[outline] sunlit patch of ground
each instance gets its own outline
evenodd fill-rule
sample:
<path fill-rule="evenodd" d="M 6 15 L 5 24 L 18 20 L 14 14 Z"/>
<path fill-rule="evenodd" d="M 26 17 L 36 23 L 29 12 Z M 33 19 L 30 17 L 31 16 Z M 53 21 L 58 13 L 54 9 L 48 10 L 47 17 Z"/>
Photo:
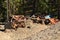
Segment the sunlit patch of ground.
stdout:
<path fill-rule="evenodd" d="M 58 23 L 55 25 L 47 25 L 41 24 L 43 25 L 35 23 L 33 24 L 34 23 L 30 24 L 30 28 L 25 27 L 27 28 L 18 28 L 17 31 L 16 31 L 12 29 L 7 29 L 5 30 L 7 31 L 3 32 L 0 31 L 0 40 L 56 40 L 54 39 L 59 40 L 60 38 L 60 23 Z"/>

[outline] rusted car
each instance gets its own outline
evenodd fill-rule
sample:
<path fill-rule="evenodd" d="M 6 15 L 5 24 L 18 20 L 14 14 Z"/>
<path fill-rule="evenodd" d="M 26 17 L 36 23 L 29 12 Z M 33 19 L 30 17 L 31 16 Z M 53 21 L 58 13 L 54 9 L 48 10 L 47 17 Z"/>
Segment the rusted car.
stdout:
<path fill-rule="evenodd" d="M 16 28 L 20 27 L 24 28 L 25 26 L 25 19 L 24 15 L 13 15 L 11 19 L 11 24 L 12 28 L 16 29 Z"/>

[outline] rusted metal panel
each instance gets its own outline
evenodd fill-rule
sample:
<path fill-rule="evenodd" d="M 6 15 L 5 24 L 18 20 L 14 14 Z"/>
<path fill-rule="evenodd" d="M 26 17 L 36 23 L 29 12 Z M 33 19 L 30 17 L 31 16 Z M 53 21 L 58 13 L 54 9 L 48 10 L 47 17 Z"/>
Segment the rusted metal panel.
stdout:
<path fill-rule="evenodd" d="M 24 15 L 13 15 L 12 18 L 12 26 L 13 28 L 20 27 L 25 27 L 25 20 Z M 14 20 L 13 21 L 13 19 L 14 19 Z"/>

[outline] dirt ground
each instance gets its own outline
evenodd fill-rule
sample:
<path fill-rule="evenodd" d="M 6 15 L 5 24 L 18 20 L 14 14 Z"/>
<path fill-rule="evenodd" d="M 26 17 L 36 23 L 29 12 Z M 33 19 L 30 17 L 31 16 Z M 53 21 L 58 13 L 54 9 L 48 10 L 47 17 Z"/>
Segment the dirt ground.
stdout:
<path fill-rule="evenodd" d="M 60 22 L 56 24 L 51 26 L 51 27 L 48 28 L 37 33 L 31 36 L 24 39 L 25 40 L 60 40 Z"/>
<path fill-rule="evenodd" d="M 18 28 L 17 31 L 16 31 L 12 29 L 6 29 L 6 31 L 5 32 L 1 32 L 0 30 L 0 40 L 21 40 L 30 36 L 37 33 L 42 30 L 46 29 L 47 27 L 47 26 L 39 24 L 30 24 L 31 26 L 31 28 Z"/>
<path fill-rule="evenodd" d="M 60 23 L 55 24 L 57 25 L 52 25 L 51 27 L 49 26 L 38 24 L 30 24 L 31 26 L 31 28 L 18 28 L 17 31 L 16 31 L 12 29 L 6 29 L 6 32 L 1 32 L 0 30 L 0 40 L 59 40 L 60 38 L 60 30 L 59 32 L 60 28 L 60 24 L 59 26 Z"/>

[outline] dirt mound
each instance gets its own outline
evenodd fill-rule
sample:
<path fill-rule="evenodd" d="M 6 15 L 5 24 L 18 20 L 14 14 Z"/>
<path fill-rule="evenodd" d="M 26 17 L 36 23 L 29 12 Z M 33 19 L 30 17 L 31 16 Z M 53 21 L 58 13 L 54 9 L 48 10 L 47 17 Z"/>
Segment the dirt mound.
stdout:
<path fill-rule="evenodd" d="M 31 36 L 32 35 L 37 33 L 41 31 L 42 30 L 46 29 L 47 27 L 47 26 L 39 24 L 33 24 L 32 26 L 31 24 L 31 28 L 18 28 L 17 31 L 16 31 L 12 29 L 7 29 L 6 32 L 0 32 L 0 40 L 22 40 Z"/>
<path fill-rule="evenodd" d="M 30 37 L 23 39 L 26 40 L 60 40 L 60 22 L 55 25 L 52 25 L 51 27 L 39 32 L 38 33 L 33 35 Z"/>
<path fill-rule="evenodd" d="M 48 26 L 39 24 L 32 24 L 34 25 L 30 28 L 18 28 L 17 31 L 16 31 L 12 29 L 8 30 L 10 29 L 7 29 L 7 32 L 1 32 L 0 30 L 0 40 L 60 40 L 60 22 L 55 25 L 50 26 L 52 27 Z"/>

